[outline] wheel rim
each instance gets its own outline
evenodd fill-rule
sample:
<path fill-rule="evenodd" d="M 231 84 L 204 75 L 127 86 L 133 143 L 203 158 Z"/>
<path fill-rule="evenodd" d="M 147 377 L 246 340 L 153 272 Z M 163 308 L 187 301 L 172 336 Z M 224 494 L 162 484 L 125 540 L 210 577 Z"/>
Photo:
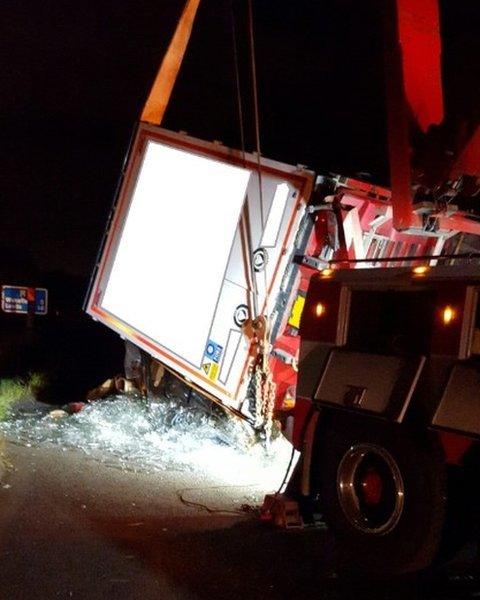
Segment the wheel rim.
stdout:
<path fill-rule="evenodd" d="M 400 470 L 396 462 L 389 452 L 382 447 L 371 444 L 360 444 L 350 448 L 341 460 L 337 473 L 337 492 L 342 509 L 349 522 L 356 528 L 367 534 L 376 535 L 383 535 L 395 528 L 403 512 L 404 500 L 404 485 Z"/>

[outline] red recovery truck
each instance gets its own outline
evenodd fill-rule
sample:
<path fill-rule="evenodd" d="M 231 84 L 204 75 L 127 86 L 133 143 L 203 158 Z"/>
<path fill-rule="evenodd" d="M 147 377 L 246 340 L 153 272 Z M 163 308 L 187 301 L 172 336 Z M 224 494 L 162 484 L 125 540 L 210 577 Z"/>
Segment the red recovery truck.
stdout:
<path fill-rule="evenodd" d="M 446 538 L 451 549 L 471 531 L 474 504 L 478 508 L 478 437 L 480 433 L 477 300 L 480 276 L 472 260 L 465 267 L 461 255 L 473 256 L 479 245 L 480 220 L 469 204 L 479 191 L 480 135 L 467 136 L 454 152 L 444 153 L 435 161 L 429 151 L 433 124 L 443 127 L 437 0 L 388 2 L 395 26 L 388 29 L 389 134 L 391 190 L 342 176 L 317 176 L 306 167 L 288 165 L 158 127 L 188 40 L 198 1 L 189 0 L 137 129 L 93 277 L 85 310 L 127 340 L 127 372 L 140 364 L 148 391 L 160 394 L 174 377 L 269 437 L 276 421 L 302 456 L 287 488 L 287 495 L 299 503 L 305 520 L 310 519 L 317 503 L 355 562 L 364 568 L 397 573 L 421 569 L 432 562 Z M 409 144 L 408 119 L 415 121 L 421 150 Z M 424 79 L 411 76 L 426 60 L 432 76 Z M 413 11 L 422 13 L 419 21 L 411 18 Z M 438 129 L 433 138 L 440 145 Z"/>
<path fill-rule="evenodd" d="M 325 269 L 311 278 L 300 330 L 301 344 L 293 443 L 302 454 L 302 462 L 289 491 L 294 498 L 313 501 L 318 496 L 325 518 L 357 566 L 386 573 L 421 569 L 430 564 L 439 552 L 445 556 L 479 533 L 480 503 L 480 397 L 480 270 L 478 257 L 465 264 L 431 267 L 424 265 L 378 269 Z"/>

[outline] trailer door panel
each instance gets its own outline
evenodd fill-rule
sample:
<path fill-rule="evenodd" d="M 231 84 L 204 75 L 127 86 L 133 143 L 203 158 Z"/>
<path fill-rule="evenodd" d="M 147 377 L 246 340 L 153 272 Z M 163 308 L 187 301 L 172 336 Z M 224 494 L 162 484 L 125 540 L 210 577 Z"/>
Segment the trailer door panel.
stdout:
<path fill-rule="evenodd" d="M 130 155 L 124 179 L 106 238 L 87 307 L 87 312 L 176 372 L 221 401 L 238 408 L 243 399 L 248 381 L 248 366 L 251 361 L 251 341 L 241 328 L 245 320 L 269 312 L 277 297 L 284 272 L 290 262 L 293 243 L 313 183 L 313 173 L 263 159 L 259 176 L 257 158 L 142 123 Z"/>

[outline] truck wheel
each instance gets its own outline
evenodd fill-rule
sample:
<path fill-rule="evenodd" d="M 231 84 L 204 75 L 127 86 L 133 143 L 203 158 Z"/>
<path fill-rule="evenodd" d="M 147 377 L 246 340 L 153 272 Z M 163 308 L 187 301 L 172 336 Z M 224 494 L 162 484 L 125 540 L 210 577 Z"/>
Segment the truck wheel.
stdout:
<path fill-rule="evenodd" d="M 318 432 L 312 467 L 312 481 L 315 491 L 319 494 L 326 521 L 336 536 L 341 558 L 350 570 L 380 575 L 393 575 L 421 570 L 433 562 L 439 547 L 445 515 L 445 476 L 442 451 L 435 438 L 428 438 L 426 434 L 419 438 L 402 426 L 371 418 L 332 412 L 323 419 Z"/>

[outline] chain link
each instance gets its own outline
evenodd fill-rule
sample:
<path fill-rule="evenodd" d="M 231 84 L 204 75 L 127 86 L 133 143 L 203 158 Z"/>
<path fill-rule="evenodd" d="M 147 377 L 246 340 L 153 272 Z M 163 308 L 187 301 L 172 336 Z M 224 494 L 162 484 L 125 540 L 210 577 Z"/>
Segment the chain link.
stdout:
<path fill-rule="evenodd" d="M 264 391 L 264 426 L 267 444 L 271 442 L 272 432 L 273 416 L 275 403 L 276 391 L 276 385 L 271 374 L 270 370 L 266 376 Z"/>
<path fill-rule="evenodd" d="M 262 371 L 259 363 L 257 363 L 254 374 L 255 392 L 255 427 L 260 428 L 263 424 L 263 393 L 262 386 Z"/>
<path fill-rule="evenodd" d="M 275 407 L 276 387 L 270 368 L 269 361 L 269 325 L 266 319 L 264 317 L 258 319 L 255 328 L 260 334 L 257 339 L 258 351 L 254 374 L 255 406 L 255 426 L 264 428 L 267 444 L 271 441 L 274 407 Z"/>

